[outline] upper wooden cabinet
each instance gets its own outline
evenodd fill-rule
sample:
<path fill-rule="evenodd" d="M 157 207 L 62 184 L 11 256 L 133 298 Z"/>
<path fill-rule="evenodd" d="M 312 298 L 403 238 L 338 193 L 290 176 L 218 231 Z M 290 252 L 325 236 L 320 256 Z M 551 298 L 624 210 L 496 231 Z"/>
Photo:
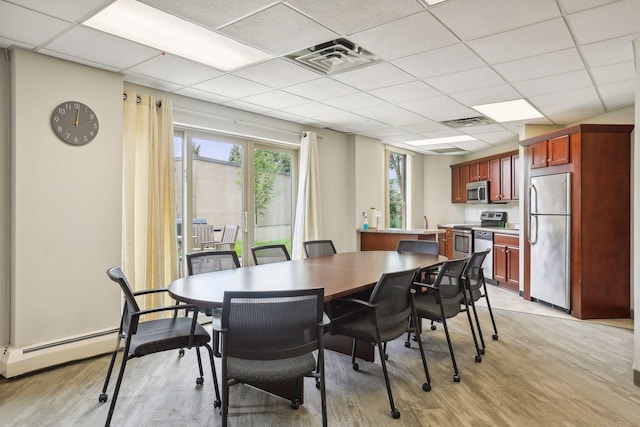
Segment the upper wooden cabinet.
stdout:
<path fill-rule="evenodd" d="M 469 181 L 468 177 L 469 169 L 466 165 L 462 166 L 451 166 L 452 174 L 452 188 L 451 203 L 466 203 L 466 185 Z"/>
<path fill-rule="evenodd" d="M 570 151 L 569 136 L 567 135 L 562 136 L 538 142 L 530 146 L 531 154 L 531 169 L 541 168 L 570 163 Z"/>
<path fill-rule="evenodd" d="M 480 161 L 479 162 L 470 164 L 468 167 L 469 169 L 469 179 L 468 177 L 469 182 L 489 180 L 489 161 Z"/>

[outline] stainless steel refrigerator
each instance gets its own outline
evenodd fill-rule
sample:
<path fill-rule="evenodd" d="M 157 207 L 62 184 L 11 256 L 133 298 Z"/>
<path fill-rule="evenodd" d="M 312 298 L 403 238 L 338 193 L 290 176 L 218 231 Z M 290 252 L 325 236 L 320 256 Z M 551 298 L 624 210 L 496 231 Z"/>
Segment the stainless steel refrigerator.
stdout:
<path fill-rule="evenodd" d="M 546 302 L 569 311 L 570 307 L 570 269 L 571 235 L 571 173 L 563 173 L 531 178 L 531 184 L 529 188 L 529 233 L 528 238 L 530 245 L 530 297 Z"/>

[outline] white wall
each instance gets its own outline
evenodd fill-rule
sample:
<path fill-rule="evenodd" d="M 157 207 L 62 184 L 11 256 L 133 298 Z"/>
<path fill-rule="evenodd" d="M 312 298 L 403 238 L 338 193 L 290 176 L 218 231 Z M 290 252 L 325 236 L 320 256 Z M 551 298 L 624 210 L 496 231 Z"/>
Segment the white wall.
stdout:
<path fill-rule="evenodd" d="M 0 238 L 0 346 L 4 347 L 9 342 L 10 288 L 10 204 L 10 198 L 10 133 L 9 122 L 10 112 L 8 51 L 0 48 L 0 202 Z"/>
<path fill-rule="evenodd" d="M 118 328 L 120 308 L 120 292 L 104 273 L 108 267 L 121 264 L 122 76 L 22 50 L 13 50 L 10 57 L 12 134 L 11 139 L 11 279 L 10 338 L 9 349 L 3 353 L 0 373 L 10 376 L 39 367 L 36 361 L 41 354 L 48 364 L 89 356 L 85 350 L 70 349 L 61 341 Z M 89 145 L 71 146 L 58 139 L 51 129 L 50 116 L 55 106 L 69 100 L 84 102 L 97 113 L 100 125 L 99 134 Z M 108 344 L 96 351 L 104 352 L 112 348 L 115 335 Z M 29 351 L 53 345 L 45 351 Z"/>

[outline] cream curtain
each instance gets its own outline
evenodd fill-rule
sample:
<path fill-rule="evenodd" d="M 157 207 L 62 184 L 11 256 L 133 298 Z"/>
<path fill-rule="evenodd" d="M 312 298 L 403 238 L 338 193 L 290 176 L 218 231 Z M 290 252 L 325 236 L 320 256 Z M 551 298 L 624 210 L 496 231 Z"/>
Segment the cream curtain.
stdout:
<path fill-rule="evenodd" d="M 123 268 L 135 290 L 158 288 L 164 287 L 177 278 L 177 264 L 173 146 L 173 123 L 171 101 L 166 99 L 158 100 L 151 96 L 128 92 L 124 101 L 123 169 Z M 144 306 L 149 307 L 168 304 L 169 300 L 162 294 L 152 294 L 145 297 Z"/>
<path fill-rule="evenodd" d="M 299 168 L 300 172 L 299 177 L 296 210 L 292 243 L 292 259 L 299 259 L 303 258 L 303 241 L 321 239 L 322 234 L 320 204 L 320 191 L 317 146 L 317 135 L 313 132 L 306 132 L 302 135 L 301 142 Z"/>

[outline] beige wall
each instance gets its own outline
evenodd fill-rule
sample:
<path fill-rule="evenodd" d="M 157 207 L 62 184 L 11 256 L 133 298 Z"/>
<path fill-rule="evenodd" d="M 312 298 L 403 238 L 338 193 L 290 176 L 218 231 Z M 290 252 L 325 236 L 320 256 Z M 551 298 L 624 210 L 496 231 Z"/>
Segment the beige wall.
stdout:
<path fill-rule="evenodd" d="M 10 312 L 9 308 L 10 294 L 10 179 L 10 129 L 9 122 L 10 112 L 8 51 L 0 48 L 0 345 L 3 346 L 9 343 L 9 326 Z"/>

